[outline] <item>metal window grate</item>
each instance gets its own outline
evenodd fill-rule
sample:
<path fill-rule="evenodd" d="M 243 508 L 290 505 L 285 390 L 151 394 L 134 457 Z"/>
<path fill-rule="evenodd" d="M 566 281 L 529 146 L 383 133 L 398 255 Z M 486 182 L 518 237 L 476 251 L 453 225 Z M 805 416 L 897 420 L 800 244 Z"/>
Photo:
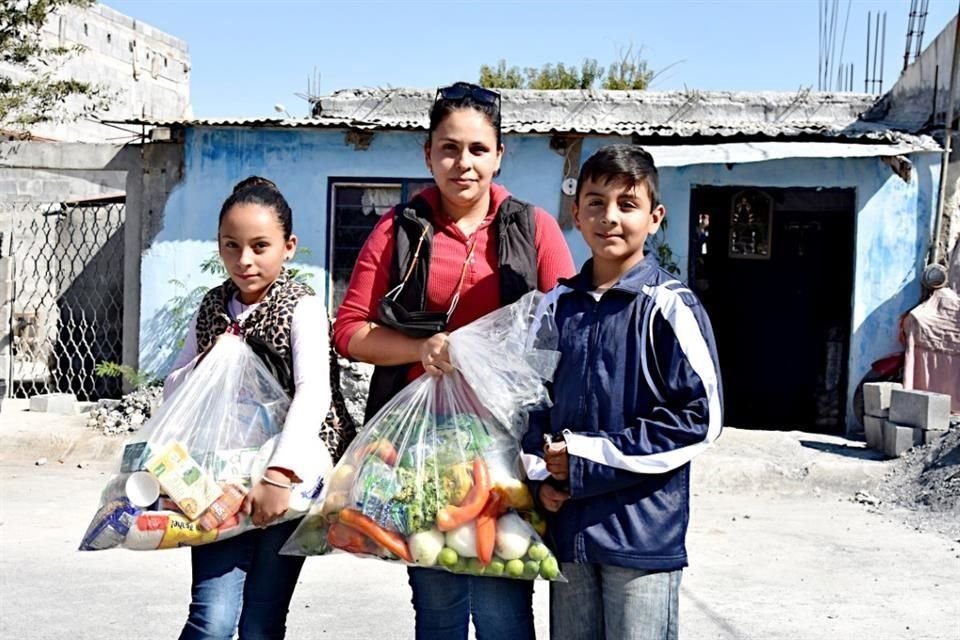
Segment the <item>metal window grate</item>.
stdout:
<path fill-rule="evenodd" d="M 409 200 L 423 189 L 433 184 L 432 181 L 400 179 L 381 182 L 331 180 L 332 194 L 330 213 L 332 241 L 330 251 L 332 294 L 330 309 L 334 312 L 343 299 L 354 267 L 362 247 L 373 228 L 383 215 L 396 205 Z"/>

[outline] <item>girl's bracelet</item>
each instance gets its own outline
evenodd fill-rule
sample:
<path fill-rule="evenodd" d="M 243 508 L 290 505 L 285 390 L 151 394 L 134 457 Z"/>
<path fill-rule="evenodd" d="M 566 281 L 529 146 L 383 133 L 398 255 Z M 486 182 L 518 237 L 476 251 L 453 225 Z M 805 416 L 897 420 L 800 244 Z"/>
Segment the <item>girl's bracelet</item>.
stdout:
<path fill-rule="evenodd" d="M 291 490 L 293 487 L 292 483 L 283 483 L 272 479 L 265 475 L 261 478 L 261 482 L 276 487 Z"/>

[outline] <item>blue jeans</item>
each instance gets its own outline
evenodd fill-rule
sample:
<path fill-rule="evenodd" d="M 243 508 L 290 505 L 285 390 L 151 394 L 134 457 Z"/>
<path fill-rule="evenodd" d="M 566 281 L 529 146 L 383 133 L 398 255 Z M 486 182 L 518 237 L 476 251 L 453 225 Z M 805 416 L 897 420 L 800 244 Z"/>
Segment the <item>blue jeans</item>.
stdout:
<path fill-rule="evenodd" d="M 231 640 L 238 631 L 240 640 L 278 640 L 284 638 L 286 618 L 290 601 L 305 557 L 278 555 L 279 551 L 301 520 L 297 519 L 262 529 L 253 530 L 223 541 L 192 548 L 192 598 L 187 622 L 179 636 L 180 640 Z"/>
<path fill-rule="evenodd" d="M 561 571 L 568 583 L 552 582 L 550 586 L 550 640 L 676 640 L 678 636 L 678 616 L 679 586 L 683 570 L 655 572 L 598 564 L 561 563 Z"/>
<path fill-rule="evenodd" d="M 416 640 L 467 640 L 469 621 L 472 613 L 477 640 L 531 640 L 535 637 L 532 602 L 533 588 L 532 581 L 505 578 L 477 577 L 424 568 L 408 568 L 409 580 L 413 593 L 412 601 L 415 610 Z"/>

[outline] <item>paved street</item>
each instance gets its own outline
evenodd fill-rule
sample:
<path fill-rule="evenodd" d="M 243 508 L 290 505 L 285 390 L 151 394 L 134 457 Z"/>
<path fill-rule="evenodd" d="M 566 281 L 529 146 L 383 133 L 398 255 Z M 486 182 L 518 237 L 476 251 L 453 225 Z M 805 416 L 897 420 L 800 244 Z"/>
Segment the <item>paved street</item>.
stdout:
<path fill-rule="evenodd" d="M 960 637 L 960 542 L 932 532 L 918 532 L 894 514 L 880 514 L 850 500 L 855 484 L 867 484 L 881 476 L 887 463 L 801 446 L 792 434 L 761 434 L 731 430 L 701 459 L 694 477 L 695 494 L 689 543 L 691 566 L 682 579 L 681 636 L 686 639 L 749 639 L 868 638 L 872 640 L 924 639 L 941 640 Z M 8 423 L 0 431 L 4 443 L 0 457 L 0 594 L 0 638 L 19 639 L 175 638 L 186 613 L 189 586 L 189 553 L 185 550 L 153 552 L 112 551 L 89 553 L 75 551 L 110 469 L 108 456 L 79 469 L 71 455 L 112 448 L 88 441 L 75 446 L 63 465 L 52 458 L 46 466 L 34 467 L 22 440 L 17 440 Z M 403 567 L 338 555 L 308 560 L 291 608 L 288 638 L 412 638 L 412 613 Z M 538 637 L 548 638 L 546 585 L 537 584 L 536 608 Z"/>

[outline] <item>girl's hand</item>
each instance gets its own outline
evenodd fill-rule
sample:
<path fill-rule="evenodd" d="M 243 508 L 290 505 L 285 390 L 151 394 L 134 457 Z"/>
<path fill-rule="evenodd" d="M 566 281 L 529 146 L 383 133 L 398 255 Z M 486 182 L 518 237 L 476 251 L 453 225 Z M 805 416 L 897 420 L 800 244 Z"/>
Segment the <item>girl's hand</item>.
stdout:
<path fill-rule="evenodd" d="M 291 491 L 287 488 L 279 487 L 262 482 L 257 483 L 247 495 L 242 508 L 244 514 L 250 515 L 254 525 L 261 528 L 267 526 L 285 514 L 288 509 Z M 290 481 L 286 475 L 273 469 L 268 469 L 265 475 L 271 479 L 288 485 Z"/>
<path fill-rule="evenodd" d="M 449 373 L 453 372 L 454 368 L 450 362 L 448 348 L 448 333 L 438 333 L 427 339 L 422 342 L 420 348 L 420 356 L 421 362 L 425 371 L 432 376 L 439 377 L 445 373 Z"/>
<path fill-rule="evenodd" d="M 541 484 L 539 492 L 539 498 L 545 509 L 551 512 L 556 512 L 560 509 L 564 502 L 570 498 L 569 493 L 558 489 L 548 483 Z"/>

